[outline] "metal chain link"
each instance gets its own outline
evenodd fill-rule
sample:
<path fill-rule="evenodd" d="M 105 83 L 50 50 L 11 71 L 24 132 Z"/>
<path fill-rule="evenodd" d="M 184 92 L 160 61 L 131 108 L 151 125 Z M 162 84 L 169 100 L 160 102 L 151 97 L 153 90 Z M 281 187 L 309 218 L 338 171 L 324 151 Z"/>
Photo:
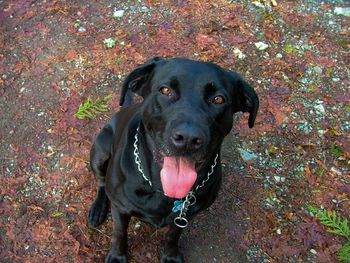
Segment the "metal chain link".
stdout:
<path fill-rule="evenodd" d="M 190 191 L 185 197 L 185 200 L 182 202 L 180 210 L 179 216 L 174 219 L 174 224 L 179 227 L 181 228 L 185 228 L 188 224 L 188 220 L 186 218 L 186 212 L 188 211 L 189 207 L 195 204 L 196 202 L 196 198 L 194 194 L 196 192 L 205 185 L 205 183 L 209 180 L 211 175 L 212 175 L 217 164 L 218 154 L 216 154 L 214 161 L 214 162 L 211 166 L 211 170 L 208 172 L 207 177 L 203 180 L 201 184 L 196 187 L 194 191 Z M 137 143 L 138 143 L 138 139 L 139 127 L 138 127 L 135 135 L 134 148 L 135 163 L 137 164 L 138 168 L 139 171 L 146 182 L 152 187 L 152 182 L 146 176 L 141 165 L 141 161 L 139 155 L 139 151 Z"/>
<path fill-rule="evenodd" d="M 152 182 L 148 179 L 144 173 L 143 169 L 141 165 L 141 161 L 139 157 L 139 150 L 137 145 L 138 141 L 138 138 L 139 126 L 136 131 L 134 145 L 133 144 L 134 148 L 135 163 L 137 164 L 138 168 L 139 171 L 146 182 L 152 187 Z"/>

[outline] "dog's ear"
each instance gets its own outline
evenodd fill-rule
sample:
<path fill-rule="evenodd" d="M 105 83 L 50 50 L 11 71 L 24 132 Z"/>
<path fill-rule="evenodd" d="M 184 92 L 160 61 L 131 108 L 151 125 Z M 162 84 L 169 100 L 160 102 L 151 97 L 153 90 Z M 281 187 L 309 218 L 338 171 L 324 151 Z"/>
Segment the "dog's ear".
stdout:
<path fill-rule="evenodd" d="M 152 74 L 157 63 L 163 59 L 159 57 L 154 57 L 143 64 L 131 72 L 126 78 L 124 82 L 122 87 L 120 100 L 119 104 L 122 106 L 132 103 L 132 92 L 136 93 L 144 98 L 150 93 L 149 86 L 149 81 Z"/>
<path fill-rule="evenodd" d="M 233 83 L 233 100 L 232 105 L 234 113 L 239 112 L 249 112 L 249 117 L 248 124 L 249 128 L 253 128 L 257 114 L 259 106 L 259 99 L 256 93 L 252 87 L 238 74 L 234 72 L 229 72 L 231 79 Z"/>

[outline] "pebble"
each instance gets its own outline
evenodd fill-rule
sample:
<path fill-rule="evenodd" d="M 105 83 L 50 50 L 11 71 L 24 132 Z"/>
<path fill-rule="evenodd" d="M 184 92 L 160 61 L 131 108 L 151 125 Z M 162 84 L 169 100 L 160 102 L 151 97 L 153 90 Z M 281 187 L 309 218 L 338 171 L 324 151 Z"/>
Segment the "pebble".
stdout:
<path fill-rule="evenodd" d="M 274 180 L 277 182 L 285 182 L 286 180 L 286 178 L 281 176 L 274 176 Z"/>
<path fill-rule="evenodd" d="M 310 249 L 310 252 L 315 255 L 317 254 L 317 251 L 314 249 Z"/>
<path fill-rule="evenodd" d="M 314 108 L 317 114 L 324 115 L 325 113 L 325 109 L 323 103 L 324 102 L 320 100 L 316 100 L 315 103 Z"/>
<path fill-rule="evenodd" d="M 81 26 L 80 26 L 78 30 L 78 32 L 86 32 L 86 28 L 85 28 Z"/>
<path fill-rule="evenodd" d="M 317 66 L 314 67 L 314 72 L 319 75 L 321 75 L 323 71 L 323 69 L 321 67 Z"/>
<path fill-rule="evenodd" d="M 319 136 L 323 136 L 326 132 L 325 130 L 317 130 Z"/>
<path fill-rule="evenodd" d="M 260 8 L 264 8 L 263 9 L 265 8 L 264 4 L 263 4 L 258 1 L 253 1 L 252 4 Z"/>
<path fill-rule="evenodd" d="M 341 176 L 342 174 L 342 172 L 336 168 L 335 167 L 331 167 L 331 172 L 335 173 L 336 175 Z"/>
<path fill-rule="evenodd" d="M 106 40 L 105 38 L 103 42 L 107 48 L 113 48 L 115 46 L 116 42 L 113 38 L 107 38 Z"/>
<path fill-rule="evenodd" d="M 281 235 L 282 232 L 281 229 L 277 229 L 276 231 L 278 235 Z"/>
<path fill-rule="evenodd" d="M 255 43 L 256 48 L 261 51 L 265 50 L 269 47 L 266 43 L 262 42 L 259 42 Z"/>
<path fill-rule="evenodd" d="M 253 160 L 257 158 L 257 155 L 253 153 L 251 153 L 240 148 L 238 148 L 238 150 L 241 156 L 244 161 L 249 161 Z"/>
<path fill-rule="evenodd" d="M 335 7 L 334 12 L 337 15 L 342 15 L 348 17 L 350 17 L 350 7 Z"/>
<path fill-rule="evenodd" d="M 234 55 L 240 59 L 244 59 L 246 56 L 240 49 L 236 48 L 233 50 Z"/>
<path fill-rule="evenodd" d="M 141 8 L 141 12 L 149 12 L 149 10 L 146 6 L 142 6 Z"/>
<path fill-rule="evenodd" d="M 113 13 L 113 18 L 120 18 L 124 16 L 125 11 L 123 10 L 115 10 Z"/>

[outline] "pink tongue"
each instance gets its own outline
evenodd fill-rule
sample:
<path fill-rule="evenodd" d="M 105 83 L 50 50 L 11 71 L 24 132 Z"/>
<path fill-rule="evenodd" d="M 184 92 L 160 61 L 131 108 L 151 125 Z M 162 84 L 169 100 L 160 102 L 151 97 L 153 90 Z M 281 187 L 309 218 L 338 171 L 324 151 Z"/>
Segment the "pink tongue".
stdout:
<path fill-rule="evenodd" d="M 168 157 L 164 157 L 163 167 L 161 171 L 161 181 L 163 189 L 165 195 L 172 198 L 181 199 L 187 195 L 195 182 L 197 178 L 197 173 L 195 169 L 195 163 L 183 158 Z"/>

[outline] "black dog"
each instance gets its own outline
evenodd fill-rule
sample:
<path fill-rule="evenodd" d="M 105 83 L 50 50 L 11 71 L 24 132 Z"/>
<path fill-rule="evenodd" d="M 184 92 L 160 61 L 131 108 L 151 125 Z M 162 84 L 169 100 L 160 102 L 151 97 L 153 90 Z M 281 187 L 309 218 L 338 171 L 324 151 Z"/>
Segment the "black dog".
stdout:
<path fill-rule="evenodd" d="M 105 221 L 110 203 L 114 222 L 113 243 L 105 262 L 126 262 L 127 248 L 127 227 L 132 215 L 157 227 L 169 226 L 161 262 L 184 262 L 183 258 L 178 248 L 178 240 L 183 229 L 196 214 L 211 205 L 217 196 L 221 182 L 220 149 L 223 139 L 231 130 L 233 123 L 233 114 L 240 111 L 249 113 L 249 127 L 253 126 L 259 105 L 258 97 L 252 88 L 236 73 L 230 72 L 210 63 L 198 62 L 186 59 L 171 59 L 167 60 L 156 57 L 135 70 L 128 75 L 123 85 L 120 103 L 123 107 L 103 128 L 97 137 L 91 151 L 91 166 L 98 180 L 98 190 L 96 198 L 90 209 L 88 220 L 90 225 L 97 226 Z M 142 103 L 132 105 L 132 92 L 139 94 L 144 98 Z"/>

